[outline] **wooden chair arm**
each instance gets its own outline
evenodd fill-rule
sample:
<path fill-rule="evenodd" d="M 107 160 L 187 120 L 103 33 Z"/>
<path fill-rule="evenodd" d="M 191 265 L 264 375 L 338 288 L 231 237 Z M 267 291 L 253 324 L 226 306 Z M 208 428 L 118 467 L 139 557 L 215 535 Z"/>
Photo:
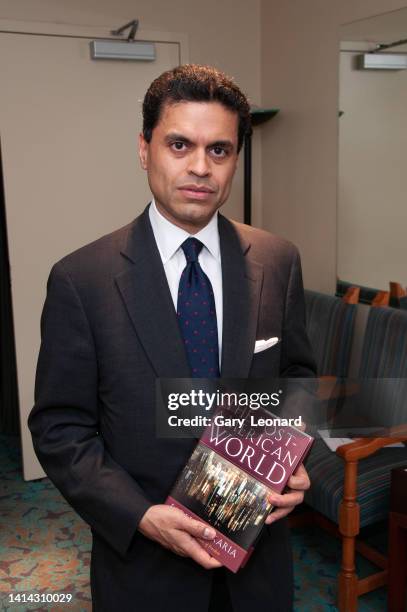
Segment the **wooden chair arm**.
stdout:
<path fill-rule="evenodd" d="M 394 298 L 398 298 L 398 299 L 407 295 L 407 292 L 405 288 L 401 286 L 401 284 L 397 282 L 389 282 L 390 292 L 390 297 Z"/>
<path fill-rule="evenodd" d="M 342 299 L 343 302 L 349 304 L 356 304 L 359 302 L 360 292 L 360 287 L 352 286 L 347 288 L 347 290 Z"/>
<path fill-rule="evenodd" d="M 346 462 L 356 462 L 359 460 L 369 456 L 381 448 L 394 443 L 407 441 L 407 434 L 403 435 L 377 438 L 358 438 L 347 444 L 338 447 L 335 453 L 339 456 Z"/>
<path fill-rule="evenodd" d="M 373 307 L 385 307 L 389 305 L 390 297 L 390 292 L 388 291 L 379 291 L 373 299 L 371 303 L 372 308 Z"/>

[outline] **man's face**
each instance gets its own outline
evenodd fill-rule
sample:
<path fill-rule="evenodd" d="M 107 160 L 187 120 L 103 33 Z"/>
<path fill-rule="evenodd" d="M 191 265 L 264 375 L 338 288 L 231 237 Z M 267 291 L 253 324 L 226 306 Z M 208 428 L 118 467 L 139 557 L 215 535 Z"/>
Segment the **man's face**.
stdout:
<path fill-rule="evenodd" d="M 228 198 L 238 159 L 237 147 L 238 133 L 238 114 L 226 108 L 218 102 L 186 102 L 164 105 L 159 121 L 153 130 L 150 144 L 140 134 L 139 147 L 141 166 L 147 171 L 150 188 L 154 196 L 158 210 L 170 221 L 192 234 L 196 233 L 208 223 L 217 209 L 221 207 Z"/>

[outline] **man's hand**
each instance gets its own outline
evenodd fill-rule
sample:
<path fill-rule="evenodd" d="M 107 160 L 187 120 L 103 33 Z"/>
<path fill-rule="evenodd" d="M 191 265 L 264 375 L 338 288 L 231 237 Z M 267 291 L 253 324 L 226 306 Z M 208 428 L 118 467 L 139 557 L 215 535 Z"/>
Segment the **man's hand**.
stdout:
<path fill-rule="evenodd" d="M 302 503 L 304 496 L 304 491 L 310 487 L 310 480 L 304 466 L 301 464 L 297 469 L 295 474 L 291 476 L 287 483 L 289 488 L 287 493 L 282 494 L 272 493 L 268 498 L 270 503 L 277 508 L 267 518 L 265 522 L 266 524 L 270 524 L 282 518 L 290 513 L 296 505 Z"/>
<path fill-rule="evenodd" d="M 196 538 L 211 540 L 216 536 L 215 530 L 196 520 L 188 517 L 179 509 L 166 505 L 154 505 L 149 508 L 144 515 L 141 520 L 138 527 L 139 531 L 145 536 L 156 541 L 164 547 L 181 556 L 192 558 L 197 563 L 206 569 L 212 569 L 221 567 L 221 563 L 209 555 L 199 543 Z"/>

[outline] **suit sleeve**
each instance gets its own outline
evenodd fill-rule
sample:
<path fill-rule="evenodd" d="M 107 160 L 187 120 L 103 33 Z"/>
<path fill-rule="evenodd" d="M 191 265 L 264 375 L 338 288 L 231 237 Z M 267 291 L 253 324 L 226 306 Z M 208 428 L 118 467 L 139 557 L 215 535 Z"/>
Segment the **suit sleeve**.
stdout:
<path fill-rule="evenodd" d="M 282 336 L 282 352 L 280 368 L 280 373 L 281 377 L 298 378 L 316 377 L 316 366 L 312 350 L 306 330 L 304 293 L 300 257 L 297 249 L 293 246 L 293 250 L 285 304 L 283 335 Z"/>
<path fill-rule="evenodd" d="M 97 357 L 92 333 L 80 297 L 63 265 L 60 261 L 51 271 L 47 287 L 47 295 L 41 319 L 41 345 L 37 368 L 35 391 L 35 403 L 28 420 L 36 454 L 45 472 L 66 499 L 84 520 L 119 553 L 124 555 L 128 552 L 139 521 L 151 504 L 135 480 L 119 465 L 110 456 L 98 431 L 98 380 Z"/>

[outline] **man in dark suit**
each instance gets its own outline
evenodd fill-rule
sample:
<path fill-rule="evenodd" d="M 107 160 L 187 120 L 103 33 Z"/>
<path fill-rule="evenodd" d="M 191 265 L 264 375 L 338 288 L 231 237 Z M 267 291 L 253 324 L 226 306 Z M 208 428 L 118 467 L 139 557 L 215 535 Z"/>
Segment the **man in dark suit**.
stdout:
<path fill-rule="evenodd" d="M 303 466 L 289 481 L 290 492 L 271 498 L 276 507 L 249 563 L 236 576 L 225 570 L 199 544 L 196 536 L 212 538 L 211 529 L 162 504 L 195 445 L 194 440 L 157 438 L 155 434 L 155 381 L 157 377 L 306 377 L 314 375 L 314 364 L 305 330 L 303 292 L 299 257 L 295 246 L 271 234 L 227 220 L 217 212 L 228 197 L 243 139 L 250 127 L 249 103 L 232 80 L 213 68 L 188 65 L 163 74 L 151 84 L 143 104 L 143 133 L 140 137 L 140 159 L 155 199 L 134 222 L 72 253 L 54 265 L 49 278 L 41 323 L 42 341 L 37 371 L 34 407 L 29 419 L 35 450 L 46 473 L 92 530 L 91 584 L 94 609 L 100 612 L 220 610 L 244 611 L 250 605 L 281 612 L 291 610 L 293 589 L 291 550 L 284 517 L 302 500 L 309 481 Z M 275 346 L 257 342 L 276 337 L 280 340 Z"/>

